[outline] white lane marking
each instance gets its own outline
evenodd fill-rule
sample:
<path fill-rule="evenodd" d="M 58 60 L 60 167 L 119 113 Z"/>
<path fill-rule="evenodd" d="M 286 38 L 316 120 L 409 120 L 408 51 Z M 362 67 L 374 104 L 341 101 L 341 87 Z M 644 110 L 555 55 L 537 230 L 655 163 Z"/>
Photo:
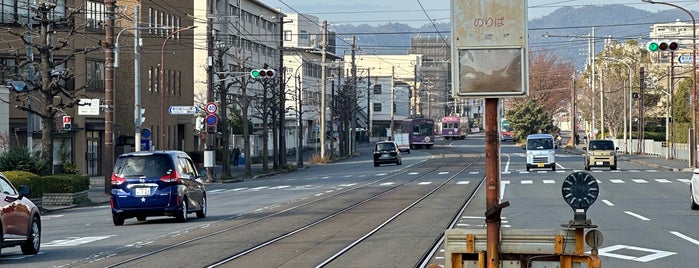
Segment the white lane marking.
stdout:
<path fill-rule="evenodd" d="M 472 171 L 468 173 L 471 175 L 476 175 L 480 173 L 481 172 L 476 171 Z"/>
<path fill-rule="evenodd" d="M 420 173 L 417 172 L 409 172 L 408 175 L 416 175 Z"/>
<path fill-rule="evenodd" d="M 626 183 L 622 180 L 618 179 L 611 179 L 609 180 L 613 183 L 620 184 Z"/>
<path fill-rule="evenodd" d="M 339 186 L 344 187 L 350 187 L 355 185 L 358 183 L 350 183 L 348 184 L 342 184 Z"/>
<path fill-rule="evenodd" d="M 609 206 L 615 206 L 611 201 L 604 199 L 603 198 L 602 202 Z"/>
<path fill-rule="evenodd" d="M 624 213 L 637 218 L 644 221 L 649 221 L 650 219 L 635 213 L 628 211 L 624 211 Z"/>
<path fill-rule="evenodd" d="M 696 244 L 694 245 L 699 245 L 699 241 L 690 237 L 687 236 L 679 232 L 675 231 L 670 231 L 670 233 L 681 238 L 690 242 L 691 243 Z"/>
<path fill-rule="evenodd" d="M 690 183 L 690 179 L 676 179 L 680 182 L 686 183 L 688 184 Z"/>
<path fill-rule="evenodd" d="M 282 189 L 292 187 L 289 185 L 283 185 L 279 186 L 269 187 L 269 189 Z"/>
<path fill-rule="evenodd" d="M 599 249 L 598 252 L 599 256 L 604 256 L 622 259 L 627 260 L 631 260 L 641 262 L 647 262 L 669 256 L 673 255 L 678 253 L 665 251 L 650 249 L 637 247 L 624 245 L 615 245 L 608 247 Z M 610 252 L 617 251 L 617 250 L 632 251 L 630 250 L 652 253 L 647 255 L 639 257 L 613 253 Z"/>
<path fill-rule="evenodd" d="M 418 185 L 429 185 L 433 183 L 431 182 L 422 182 L 418 183 Z"/>
<path fill-rule="evenodd" d="M 56 240 L 46 243 L 42 243 L 41 247 L 58 247 L 71 246 L 75 246 L 92 242 L 96 241 L 111 238 L 117 235 L 107 235 L 105 236 L 99 236 L 77 237 L 70 237 L 66 239 Z"/>
<path fill-rule="evenodd" d="M 551 184 L 555 183 L 555 180 L 543 180 L 543 183 L 546 184 Z"/>
<path fill-rule="evenodd" d="M 531 180 L 523 180 L 522 179 L 521 184 L 533 184 L 533 181 Z"/>
<path fill-rule="evenodd" d="M 471 182 L 469 181 L 459 181 L 455 184 L 468 184 Z"/>
<path fill-rule="evenodd" d="M 508 180 L 502 180 L 500 184 L 500 189 L 499 198 L 502 199 L 504 198 L 505 186 L 508 184 L 510 184 L 510 181 Z"/>
<path fill-rule="evenodd" d="M 449 172 L 439 172 L 438 175 L 444 175 L 449 174 Z"/>
<path fill-rule="evenodd" d="M 631 180 L 637 183 L 647 183 L 649 182 L 643 179 L 633 179 Z"/>
<path fill-rule="evenodd" d="M 382 183 L 379 185 L 384 186 L 389 186 L 395 184 L 395 182 L 384 182 L 386 183 Z"/>
<path fill-rule="evenodd" d="M 228 190 L 225 192 L 229 192 L 233 191 L 232 192 L 245 190 L 249 189 L 247 187 L 244 187 L 240 188 L 236 188 Z"/>
<path fill-rule="evenodd" d="M 387 173 L 380 173 L 376 174 L 376 176 L 385 176 L 389 174 Z"/>
<path fill-rule="evenodd" d="M 672 182 L 666 179 L 655 179 L 656 182 L 663 183 L 670 183 Z"/>

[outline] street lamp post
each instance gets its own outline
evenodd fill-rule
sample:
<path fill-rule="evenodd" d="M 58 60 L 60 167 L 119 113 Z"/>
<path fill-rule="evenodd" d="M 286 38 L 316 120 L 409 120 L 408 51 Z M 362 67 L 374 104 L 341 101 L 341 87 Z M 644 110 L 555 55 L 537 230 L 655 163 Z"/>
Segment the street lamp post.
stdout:
<path fill-rule="evenodd" d="M 160 76 L 160 80 L 158 89 L 160 90 L 161 96 L 161 135 L 162 139 L 160 141 L 160 150 L 166 150 L 165 143 L 165 130 L 164 132 L 165 126 L 165 97 L 164 90 L 165 88 L 163 84 L 164 80 L 163 75 L 164 77 L 164 49 L 166 44 L 169 39 L 178 33 L 186 30 L 190 30 L 195 28 L 198 26 L 190 26 L 186 27 L 183 27 L 176 30 L 169 34 L 165 39 L 161 47 L 161 53 Z"/>
<path fill-rule="evenodd" d="M 137 5 L 134 11 L 135 23 L 135 27 L 131 27 L 120 30 L 115 39 L 114 52 L 114 66 L 115 68 L 119 67 L 119 57 L 120 53 L 119 46 L 119 38 L 122 33 L 127 30 L 136 30 L 134 33 L 134 121 L 135 125 L 134 138 L 134 151 L 140 151 L 141 147 L 141 125 L 142 127 L 141 98 L 140 63 L 141 39 L 139 33 L 140 30 L 157 29 L 169 29 L 169 27 L 139 27 L 139 8 Z"/>
<path fill-rule="evenodd" d="M 696 130 L 697 126 L 696 115 L 696 85 L 697 81 L 696 76 L 696 60 L 697 62 L 696 53 L 696 22 L 693 14 L 686 9 L 682 7 L 675 4 L 664 2 L 649 0 L 643 0 L 641 1 L 653 4 L 661 4 L 671 6 L 679 9 L 683 11 L 689 15 L 692 21 L 692 32 L 693 30 L 692 44 L 692 92 L 690 100 L 691 110 L 692 111 L 691 116 L 692 126 L 690 132 L 689 139 L 690 161 L 690 167 L 695 168 L 697 167 L 697 153 Z"/>
<path fill-rule="evenodd" d="M 631 66 L 624 61 L 615 58 L 607 57 L 603 57 L 604 59 L 609 60 L 615 61 L 624 64 L 628 68 L 629 84 L 629 95 L 628 112 L 629 110 L 628 116 L 628 126 L 627 123 L 627 118 L 624 116 L 624 137 L 623 137 L 625 144 L 626 152 L 630 154 L 630 144 L 627 138 L 627 127 L 628 129 L 628 134 L 629 140 L 631 140 L 631 136 L 632 118 L 632 105 L 631 101 L 632 97 L 632 79 L 633 75 Z"/>

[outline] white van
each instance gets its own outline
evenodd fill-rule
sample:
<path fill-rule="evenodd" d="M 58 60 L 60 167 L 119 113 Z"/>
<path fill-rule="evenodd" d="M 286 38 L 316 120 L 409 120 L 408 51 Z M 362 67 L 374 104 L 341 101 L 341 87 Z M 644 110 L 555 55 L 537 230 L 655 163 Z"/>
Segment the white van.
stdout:
<path fill-rule="evenodd" d="M 552 135 L 548 134 L 532 134 L 527 136 L 526 143 L 523 148 L 526 152 L 526 170 L 528 171 L 532 168 L 550 168 L 554 171 L 556 170 L 555 153 L 556 146 Z"/>

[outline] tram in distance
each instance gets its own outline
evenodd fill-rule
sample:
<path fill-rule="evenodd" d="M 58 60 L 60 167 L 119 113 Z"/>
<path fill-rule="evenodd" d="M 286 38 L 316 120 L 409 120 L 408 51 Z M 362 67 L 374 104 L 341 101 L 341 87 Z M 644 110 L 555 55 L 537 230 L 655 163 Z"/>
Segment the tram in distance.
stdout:
<path fill-rule="evenodd" d="M 433 147 L 435 138 L 434 135 L 434 120 L 429 118 L 410 118 L 402 121 L 401 128 L 403 133 L 409 133 L 410 147 L 413 148 L 425 148 L 429 149 Z"/>
<path fill-rule="evenodd" d="M 466 138 L 467 134 L 468 122 L 468 118 L 454 115 L 446 116 L 441 119 L 441 132 L 442 136 L 445 140 L 454 139 L 458 139 L 462 140 Z"/>

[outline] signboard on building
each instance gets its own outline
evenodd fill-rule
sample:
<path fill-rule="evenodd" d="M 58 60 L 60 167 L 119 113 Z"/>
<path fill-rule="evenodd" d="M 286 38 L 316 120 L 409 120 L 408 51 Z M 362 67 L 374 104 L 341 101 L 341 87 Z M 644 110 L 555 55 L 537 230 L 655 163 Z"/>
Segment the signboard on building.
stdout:
<path fill-rule="evenodd" d="M 100 107 L 100 99 L 79 99 L 78 114 L 79 115 L 99 115 Z"/>
<path fill-rule="evenodd" d="M 528 94 L 527 17 L 527 0 L 498 1 L 486 0 L 451 0 L 452 32 L 452 82 L 453 95 L 468 97 L 485 97 L 524 96 Z"/>

